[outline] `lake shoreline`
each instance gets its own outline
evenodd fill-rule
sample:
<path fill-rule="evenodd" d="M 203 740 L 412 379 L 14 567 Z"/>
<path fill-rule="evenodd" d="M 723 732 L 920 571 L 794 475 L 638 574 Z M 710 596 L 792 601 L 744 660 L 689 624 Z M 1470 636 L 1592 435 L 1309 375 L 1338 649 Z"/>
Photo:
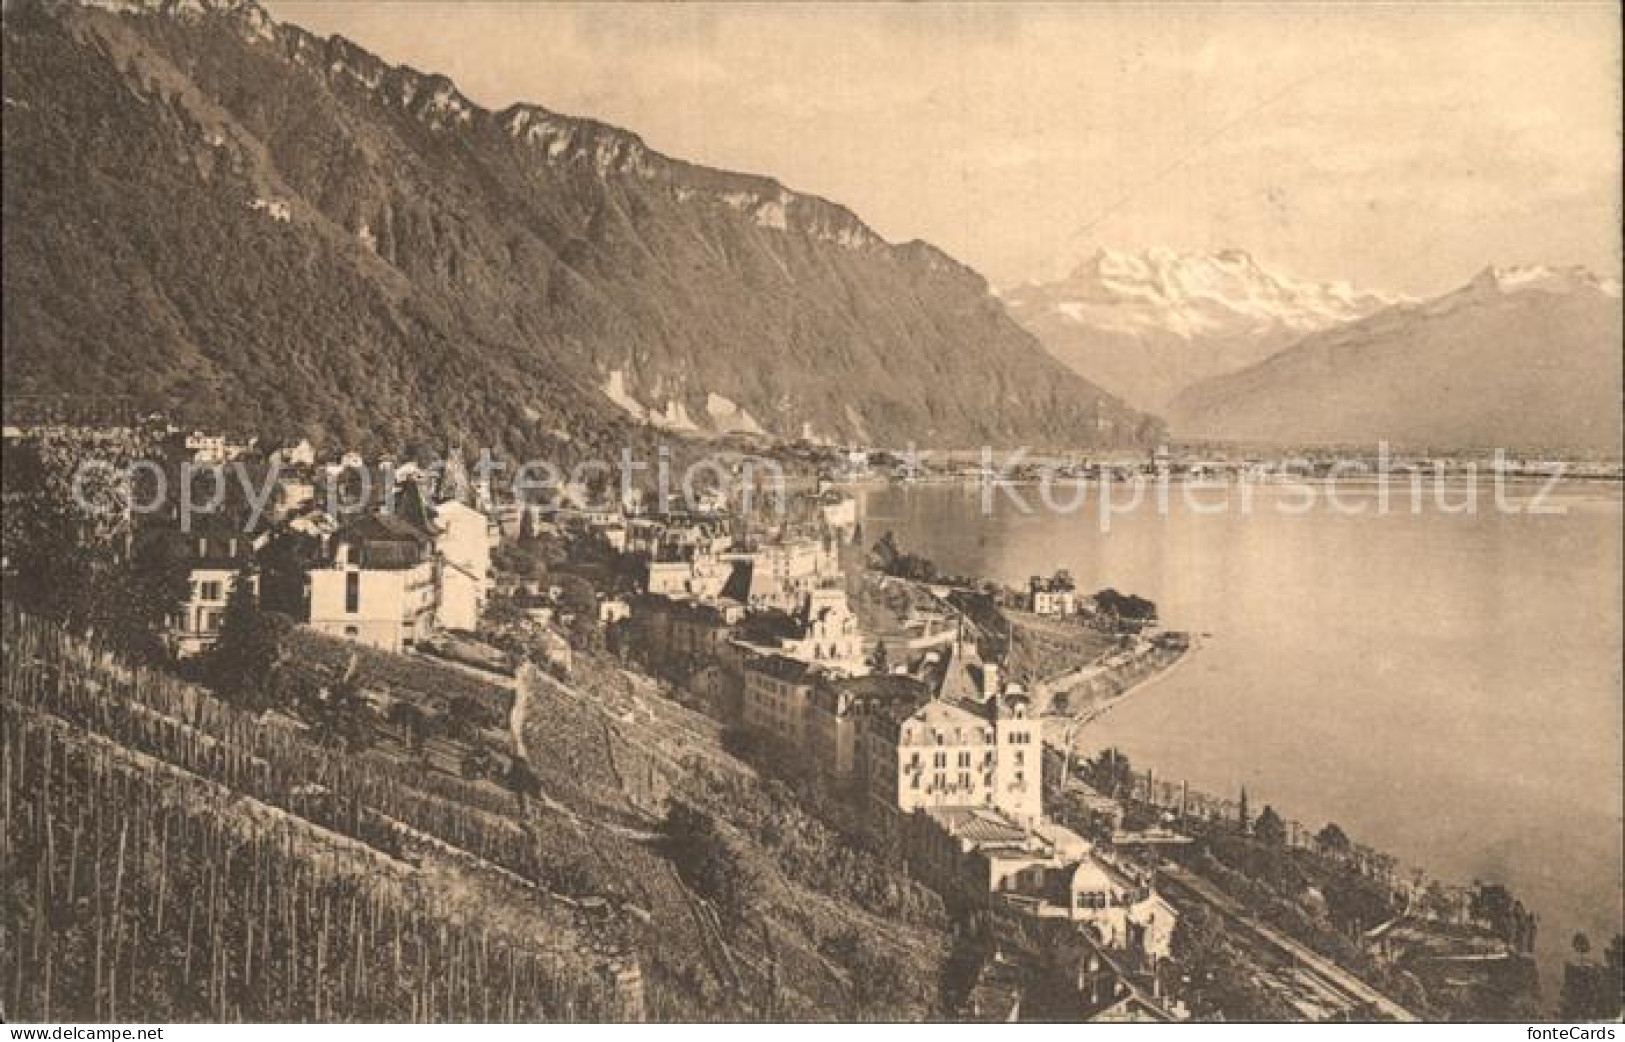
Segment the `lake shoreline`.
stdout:
<path fill-rule="evenodd" d="M 1190 644 L 1170 660 L 1131 682 L 1119 691 L 1095 702 L 1087 708 L 1075 713 L 1046 712 L 1045 716 L 1046 732 L 1051 722 L 1074 729 L 1073 748 L 1086 727 L 1135 695 L 1155 685 L 1171 675 L 1202 648 L 1202 640 L 1193 637 Z M 1063 688 L 1056 693 L 1064 695 L 1073 688 Z"/>
<path fill-rule="evenodd" d="M 1443 880 L 1501 881 L 1543 917 L 1536 947 L 1547 989 L 1557 989 L 1574 932 L 1607 938 L 1620 930 L 1619 600 L 1621 488 L 1603 483 L 1562 484 L 1557 492 L 1587 500 L 1555 512 L 1453 514 L 1425 499 L 1423 512 L 1340 514 L 1325 503 L 1292 518 L 1273 510 L 1206 512 L 1175 494 L 1169 512 L 1122 512 L 1103 533 L 1092 500 L 1072 514 L 1025 513 L 1000 495 L 985 512 L 974 498 L 949 489 L 888 487 L 865 490 L 862 513 L 950 572 L 991 576 L 1005 584 L 1065 567 L 1081 587 L 1127 589 L 1154 601 L 1166 625 L 1215 636 L 1195 670 L 1162 669 L 1143 679 L 1168 681 L 1146 698 L 1147 682 L 1116 693 L 1097 683 L 1098 705 L 1080 688 L 1072 698 L 1088 754 L 1115 745 L 1138 763 L 1234 799 L 1244 783 L 1252 800 L 1309 819 L 1336 821 L 1353 835 Z M 1043 725 L 1056 743 L 1069 720 L 1057 714 Z M 1553 673 L 1546 655 L 1555 647 L 1565 654 L 1565 669 Z"/>

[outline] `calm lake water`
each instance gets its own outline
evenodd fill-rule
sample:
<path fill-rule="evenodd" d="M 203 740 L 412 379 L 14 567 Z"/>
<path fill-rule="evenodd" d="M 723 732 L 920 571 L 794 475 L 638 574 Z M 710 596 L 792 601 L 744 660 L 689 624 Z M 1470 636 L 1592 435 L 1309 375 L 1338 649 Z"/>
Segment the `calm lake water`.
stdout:
<path fill-rule="evenodd" d="M 952 486 L 875 487 L 860 494 L 866 542 L 892 529 L 902 545 L 952 570 L 1023 584 L 1027 576 L 1068 567 L 1086 591 L 1109 586 L 1155 599 L 1166 627 L 1212 634 L 1198 654 L 1091 725 L 1080 740 L 1085 751 L 1114 744 L 1163 777 L 1232 797 L 1244 783 L 1255 810 L 1266 803 L 1312 827 L 1331 819 L 1357 838 L 1449 880 L 1505 881 L 1539 916 L 1543 991 L 1553 999 L 1573 933 L 1587 931 L 1595 948 L 1622 926 L 1621 496 L 1617 487 L 1573 485 L 1545 499 L 1562 514 L 1501 514 L 1484 488 L 1473 516 L 1445 513 L 1429 499 L 1413 515 L 1407 491 L 1379 515 L 1373 490 L 1343 492 L 1344 503 L 1370 500 L 1363 516 L 1342 515 L 1323 500 L 1298 516 L 1282 512 L 1305 502 L 1297 490 L 1257 486 L 1245 517 L 1236 490 L 1203 489 L 1193 510 L 1176 489 L 1165 514 L 1151 507 L 1114 517 L 1103 534 L 1096 491 L 1077 513 L 1024 512 L 1000 493 L 985 516 L 980 489 Z M 1532 487 L 1512 493 L 1525 506 Z"/>

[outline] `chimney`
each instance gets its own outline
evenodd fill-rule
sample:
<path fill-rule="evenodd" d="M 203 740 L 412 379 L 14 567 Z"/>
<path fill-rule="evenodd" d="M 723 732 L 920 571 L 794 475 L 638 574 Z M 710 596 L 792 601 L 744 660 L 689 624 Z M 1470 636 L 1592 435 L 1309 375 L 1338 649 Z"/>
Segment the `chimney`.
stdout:
<path fill-rule="evenodd" d="M 988 662 L 982 665 L 982 694 L 985 700 L 999 695 L 1000 685 L 999 667 L 996 663 Z"/>

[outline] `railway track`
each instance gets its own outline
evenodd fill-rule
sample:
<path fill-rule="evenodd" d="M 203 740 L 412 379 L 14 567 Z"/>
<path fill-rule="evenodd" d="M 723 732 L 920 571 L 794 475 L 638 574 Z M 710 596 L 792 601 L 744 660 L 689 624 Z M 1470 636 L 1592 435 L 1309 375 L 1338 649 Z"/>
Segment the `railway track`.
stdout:
<path fill-rule="evenodd" d="M 1367 1012 L 1383 1020 L 1406 1023 L 1417 1023 L 1420 1018 L 1342 967 L 1249 914 L 1240 904 L 1194 873 L 1178 865 L 1163 865 L 1158 873 L 1192 899 L 1206 904 L 1246 936 L 1289 965 L 1303 992 L 1303 999 L 1313 1005 L 1340 1004 L 1350 1014 Z"/>

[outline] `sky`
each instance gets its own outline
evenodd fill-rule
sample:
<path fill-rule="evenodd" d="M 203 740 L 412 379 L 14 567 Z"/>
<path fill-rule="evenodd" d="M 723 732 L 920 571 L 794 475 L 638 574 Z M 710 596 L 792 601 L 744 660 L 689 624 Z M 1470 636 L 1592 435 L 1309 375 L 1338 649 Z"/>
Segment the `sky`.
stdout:
<path fill-rule="evenodd" d="M 843 202 L 888 240 L 926 239 L 983 272 L 998 286 L 1059 276 L 1099 249 L 1247 250 L 1266 265 L 1294 275 L 1419 296 L 1451 290 L 1488 265 L 1581 265 L 1616 278 L 1620 269 L 1620 23 L 1616 4 L 880 4 L 640 5 L 262 0 L 276 18 L 347 37 L 390 61 L 450 76 L 473 102 L 495 109 L 520 100 L 629 128 L 660 152 L 708 165 L 770 175 L 791 188 Z"/>

